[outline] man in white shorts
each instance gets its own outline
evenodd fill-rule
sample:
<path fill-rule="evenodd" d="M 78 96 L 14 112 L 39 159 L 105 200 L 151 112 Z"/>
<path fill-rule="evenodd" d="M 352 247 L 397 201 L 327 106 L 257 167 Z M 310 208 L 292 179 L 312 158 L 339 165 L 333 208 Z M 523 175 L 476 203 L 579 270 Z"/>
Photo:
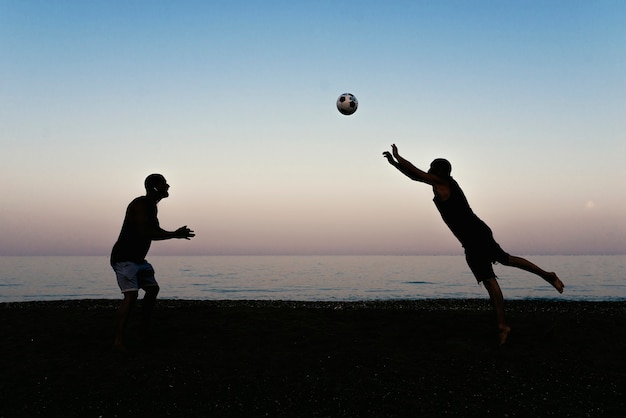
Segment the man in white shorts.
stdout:
<path fill-rule="evenodd" d="M 145 259 L 152 241 L 177 238 L 182 239 L 190 239 L 196 235 L 186 225 L 174 231 L 167 231 L 161 228 L 157 216 L 157 204 L 160 200 L 169 196 L 169 186 L 163 176 L 159 174 L 151 174 L 145 180 L 146 195 L 135 198 L 128 206 L 119 237 L 113 247 L 110 260 L 111 265 L 116 274 L 119 287 L 125 296 L 118 310 L 118 321 L 114 344 L 115 349 L 125 349 L 125 332 L 127 321 L 138 297 L 139 288 L 145 291 L 143 300 L 143 318 L 144 326 L 148 326 L 149 321 L 159 290 L 159 286 L 155 278 L 153 267 Z"/>

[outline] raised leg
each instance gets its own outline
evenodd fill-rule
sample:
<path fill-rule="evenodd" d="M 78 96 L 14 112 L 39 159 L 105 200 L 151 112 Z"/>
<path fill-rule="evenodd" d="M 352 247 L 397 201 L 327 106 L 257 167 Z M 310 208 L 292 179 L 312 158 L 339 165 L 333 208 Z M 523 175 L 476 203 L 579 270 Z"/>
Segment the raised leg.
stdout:
<path fill-rule="evenodd" d="M 502 263 L 502 264 L 518 268 L 535 274 L 539 276 L 552 285 L 559 293 L 563 293 L 564 287 L 563 283 L 554 272 L 548 272 L 542 269 L 533 263 L 521 257 L 513 256 L 509 256 L 509 259 L 507 263 Z"/>

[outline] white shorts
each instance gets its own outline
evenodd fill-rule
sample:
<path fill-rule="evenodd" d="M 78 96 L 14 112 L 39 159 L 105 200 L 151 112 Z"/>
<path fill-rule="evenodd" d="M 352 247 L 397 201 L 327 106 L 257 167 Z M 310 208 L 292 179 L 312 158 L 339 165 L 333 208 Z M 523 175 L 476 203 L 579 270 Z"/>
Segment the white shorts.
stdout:
<path fill-rule="evenodd" d="M 131 291 L 138 291 L 140 288 L 145 290 L 146 287 L 153 287 L 158 285 L 154 275 L 154 270 L 151 264 L 146 261 L 141 263 L 129 262 L 117 262 L 112 264 L 112 267 L 116 274 L 118 285 L 123 293 Z"/>

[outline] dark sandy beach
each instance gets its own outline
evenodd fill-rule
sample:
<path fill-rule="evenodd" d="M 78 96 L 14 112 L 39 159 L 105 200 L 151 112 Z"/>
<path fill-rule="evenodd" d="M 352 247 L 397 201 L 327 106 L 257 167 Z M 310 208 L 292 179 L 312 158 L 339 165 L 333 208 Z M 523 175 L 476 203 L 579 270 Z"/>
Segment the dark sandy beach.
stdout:
<path fill-rule="evenodd" d="M 505 347 L 497 346 L 491 310 L 487 300 L 442 300 L 375 302 L 187 301 L 159 300 L 151 335 L 138 334 L 138 308 L 130 326 L 130 352 L 124 355 L 112 351 L 112 334 L 118 300 L 84 300 L 0 304 L 1 348 L 0 417 L 260 417 L 437 417 L 441 416 L 512 417 L 623 417 L 626 404 L 626 302 L 507 301 L 508 318 L 513 330 Z"/>

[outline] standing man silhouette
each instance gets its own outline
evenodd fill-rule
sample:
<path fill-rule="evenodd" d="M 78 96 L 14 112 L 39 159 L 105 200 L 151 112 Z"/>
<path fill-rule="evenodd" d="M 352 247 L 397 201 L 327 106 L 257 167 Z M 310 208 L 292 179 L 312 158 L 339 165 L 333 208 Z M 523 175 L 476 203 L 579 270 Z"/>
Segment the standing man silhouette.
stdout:
<path fill-rule="evenodd" d="M 493 270 L 492 263 L 498 262 L 504 265 L 518 268 L 536 274 L 552 285 L 559 293 L 563 293 L 564 285 L 554 272 L 547 272 L 526 259 L 506 253 L 494 239 L 491 229 L 479 218 L 472 211 L 462 190 L 457 183 L 451 176 L 451 165 L 446 159 L 435 159 L 431 164 L 428 172 L 424 172 L 399 155 L 397 147 L 393 144 L 391 153 L 387 151 L 382 154 L 387 161 L 410 179 L 431 185 L 434 193 L 434 202 L 444 221 L 465 249 L 466 260 L 477 281 L 483 284 L 487 290 L 496 315 L 499 340 L 500 344 L 504 344 L 511 329 L 506 322 L 505 317 L 503 295 Z"/>
<path fill-rule="evenodd" d="M 135 198 L 128 206 L 119 237 L 112 250 L 110 261 L 112 267 L 116 274 L 118 284 L 124 296 L 118 311 L 118 319 L 114 344 L 114 348 L 125 350 L 125 332 L 127 321 L 138 297 L 139 288 L 145 291 L 142 308 L 143 312 L 143 326 L 148 327 L 152 311 L 160 288 L 154 276 L 154 269 L 145 259 L 152 241 L 172 239 L 190 239 L 196 235 L 186 225 L 172 232 L 161 229 L 157 216 L 157 205 L 159 201 L 169 196 L 169 186 L 163 176 L 159 174 L 151 174 L 145 180 L 146 195 Z"/>

